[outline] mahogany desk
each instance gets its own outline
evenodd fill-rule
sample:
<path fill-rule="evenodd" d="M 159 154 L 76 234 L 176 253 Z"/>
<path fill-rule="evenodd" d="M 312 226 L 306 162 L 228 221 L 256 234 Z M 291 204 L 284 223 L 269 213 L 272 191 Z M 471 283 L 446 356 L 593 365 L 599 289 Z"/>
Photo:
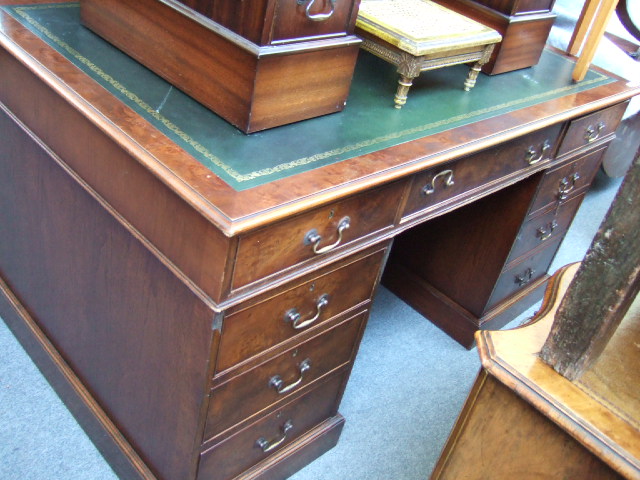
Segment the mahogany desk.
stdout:
<path fill-rule="evenodd" d="M 491 78 L 491 89 L 433 97 L 431 92 L 448 87 L 446 78 L 430 75 L 431 86 L 414 90 L 411 106 L 397 112 L 375 85 L 389 84 L 380 65 L 363 56 L 347 109 L 343 113 L 248 137 L 215 120 L 196 121 L 204 112 L 195 105 L 177 108 L 172 103 L 180 94 L 149 81 L 126 84 L 134 64 L 122 69 L 122 59 L 103 65 L 82 49 L 92 42 L 79 25 L 68 31 L 64 19 L 46 20 L 52 12 L 77 15 L 77 4 L 0 11 L 0 267 L 1 287 L 0 313 L 121 478 L 206 479 L 284 478 L 336 444 L 344 421 L 337 410 L 380 276 L 395 292 L 469 348 L 476 330 L 499 327 L 542 295 L 549 265 L 623 113 L 625 101 L 640 90 L 594 71 L 578 86 L 570 82 L 571 62 L 552 51 L 536 69 Z M 525 94 L 512 97 L 502 81 L 525 85 Z M 538 91 L 549 77 L 557 84 Z M 144 99 L 159 93 L 155 107 Z"/>

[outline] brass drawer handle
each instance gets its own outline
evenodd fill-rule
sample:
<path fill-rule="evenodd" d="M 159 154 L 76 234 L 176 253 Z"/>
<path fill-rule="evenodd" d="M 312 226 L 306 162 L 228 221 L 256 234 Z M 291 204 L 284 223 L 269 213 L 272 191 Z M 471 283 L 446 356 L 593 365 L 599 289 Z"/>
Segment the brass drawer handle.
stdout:
<path fill-rule="evenodd" d="M 440 172 L 433 177 L 430 184 L 427 184 L 422 190 L 423 195 L 430 195 L 435 193 L 436 183 L 437 179 L 441 177 L 446 177 L 443 183 L 444 187 L 446 188 L 450 186 L 454 185 L 454 175 L 452 170 L 448 169 Z"/>
<path fill-rule="evenodd" d="M 547 138 L 543 143 L 539 151 L 532 145 L 527 150 L 525 154 L 525 159 L 529 165 L 534 165 L 538 163 L 543 159 L 546 152 L 548 150 L 551 148 L 551 143 Z"/>
<path fill-rule="evenodd" d="M 329 301 L 329 294 L 323 294 L 318 300 L 316 304 L 316 314 L 312 317 L 306 320 L 301 321 L 301 315 L 295 307 L 291 309 L 285 313 L 285 321 L 292 322 L 293 329 L 302 329 L 314 323 L 320 316 L 323 308 L 328 305 Z"/>
<path fill-rule="evenodd" d="M 589 143 L 591 143 L 598 139 L 603 129 L 605 129 L 606 125 L 605 123 L 601 121 L 596 126 L 590 125 L 588 126 L 585 132 L 584 139 Z"/>
<path fill-rule="evenodd" d="M 545 241 L 550 238 L 553 234 L 554 230 L 559 226 L 556 220 L 552 220 L 554 221 L 550 222 L 545 226 L 539 227 L 537 230 L 537 236 L 541 242 Z"/>
<path fill-rule="evenodd" d="M 307 4 L 305 11 L 306 17 L 310 20 L 318 22 L 326 20 L 330 18 L 333 14 L 335 10 L 335 6 L 336 0 L 330 0 L 330 8 L 329 12 L 325 13 L 311 14 L 310 10 L 316 0 L 297 0 L 297 5 L 304 5 L 306 2 Z"/>
<path fill-rule="evenodd" d="M 520 287 L 524 286 L 529 283 L 532 279 L 534 274 L 535 274 L 535 270 L 531 268 L 527 268 L 523 274 L 521 275 L 516 275 L 515 278 L 515 283 L 517 283 Z"/>
<path fill-rule="evenodd" d="M 293 424 L 291 420 L 287 420 L 287 421 L 281 428 L 282 433 L 280 437 L 276 439 L 272 440 L 268 440 L 261 436 L 256 442 L 257 446 L 265 453 L 272 451 L 282 444 L 286 440 L 288 432 L 293 428 Z"/>
<path fill-rule="evenodd" d="M 285 394 L 291 391 L 301 384 L 303 380 L 305 372 L 311 368 L 311 363 L 310 359 L 306 359 L 298 365 L 299 372 L 299 378 L 290 384 L 285 386 L 283 381 L 280 375 L 276 375 L 272 377 L 269 381 L 269 387 L 275 388 L 278 394 Z"/>
<path fill-rule="evenodd" d="M 560 181 L 560 185 L 558 191 L 558 200 L 564 200 L 568 198 L 570 192 L 574 190 L 576 183 L 581 177 L 579 173 L 576 172 L 571 175 L 567 177 L 565 177 Z"/>
<path fill-rule="evenodd" d="M 344 231 L 350 227 L 350 219 L 347 215 L 339 221 L 337 230 L 338 234 L 338 238 L 335 243 L 319 248 L 319 245 L 322 239 L 321 235 L 319 235 L 316 229 L 312 229 L 304 236 L 304 245 L 313 245 L 313 252 L 316 254 L 323 254 L 332 250 L 341 243 Z"/>

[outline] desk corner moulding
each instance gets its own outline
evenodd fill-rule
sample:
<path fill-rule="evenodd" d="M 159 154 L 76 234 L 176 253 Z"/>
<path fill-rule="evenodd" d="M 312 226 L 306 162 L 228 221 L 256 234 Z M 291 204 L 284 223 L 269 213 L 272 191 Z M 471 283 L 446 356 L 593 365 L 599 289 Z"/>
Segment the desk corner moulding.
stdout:
<path fill-rule="evenodd" d="M 468 96 L 449 81 L 465 69 L 443 68 L 415 80 L 410 99 L 400 112 L 393 108 L 394 68 L 366 53 L 359 54 L 348 107 L 342 112 L 245 135 L 81 26 L 78 3 L 0 1 L 0 314 L 118 475 L 123 478 L 212 480 L 285 478 L 337 444 L 345 420 L 338 409 L 380 281 L 466 347 L 472 347 L 475 331 L 499 327 L 542 296 L 549 266 L 614 134 L 628 102 L 640 89 L 595 68 L 580 83 L 571 82 L 572 59 L 556 51 L 545 51 L 536 67 L 484 78 Z M 289 23 L 252 32 L 251 43 L 267 49 L 297 35 Z M 350 12 L 336 16 L 347 25 Z M 183 8 L 167 0 L 164 8 Z M 228 24 L 229 32 L 243 25 Z"/>

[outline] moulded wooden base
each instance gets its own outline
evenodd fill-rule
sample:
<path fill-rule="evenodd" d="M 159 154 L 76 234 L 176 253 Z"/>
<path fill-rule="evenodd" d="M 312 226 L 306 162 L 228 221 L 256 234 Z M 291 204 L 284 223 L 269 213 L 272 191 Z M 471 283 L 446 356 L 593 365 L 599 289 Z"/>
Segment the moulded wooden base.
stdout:
<path fill-rule="evenodd" d="M 273 46 L 258 46 L 173 0 L 140 0 L 132 2 L 124 0 L 81 0 L 81 17 L 84 25 L 246 133 L 262 130 L 318 116 L 341 111 L 345 106 L 357 57 L 360 40 L 353 35 Z"/>
<path fill-rule="evenodd" d="M 479 317 L 473 314 L 423 279 L 408 270 L 398 263 L 388 263 L 382 281 L 383 285 L 424 316 L 467 349 L 473 348 L 475 341 L 475 331 L 490 329 L 500 329 L 515 317 L 529 308 L 542 298 L 549 277 L 546 275 L 528 285 L 524 289 L 502 301 Z"/>

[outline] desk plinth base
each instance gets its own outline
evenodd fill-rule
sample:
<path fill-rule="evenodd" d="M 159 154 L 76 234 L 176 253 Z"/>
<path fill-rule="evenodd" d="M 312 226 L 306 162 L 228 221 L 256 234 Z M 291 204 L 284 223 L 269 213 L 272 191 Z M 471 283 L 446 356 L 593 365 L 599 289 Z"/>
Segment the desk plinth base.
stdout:
<path fill-rule="evenodd" d="M 421 314 L 466 348 L 471 350 L 475 343 L 474 333 L 480 330 L 501 328 L 518 315 L 542 299 L 549 275 L 544 275 L 490 309 L 486 310 L 482 316 L 477 316 L 470 312 L 426 281 L 397 263 L 388 263 L 382 281 L 383 285 Z"/>

